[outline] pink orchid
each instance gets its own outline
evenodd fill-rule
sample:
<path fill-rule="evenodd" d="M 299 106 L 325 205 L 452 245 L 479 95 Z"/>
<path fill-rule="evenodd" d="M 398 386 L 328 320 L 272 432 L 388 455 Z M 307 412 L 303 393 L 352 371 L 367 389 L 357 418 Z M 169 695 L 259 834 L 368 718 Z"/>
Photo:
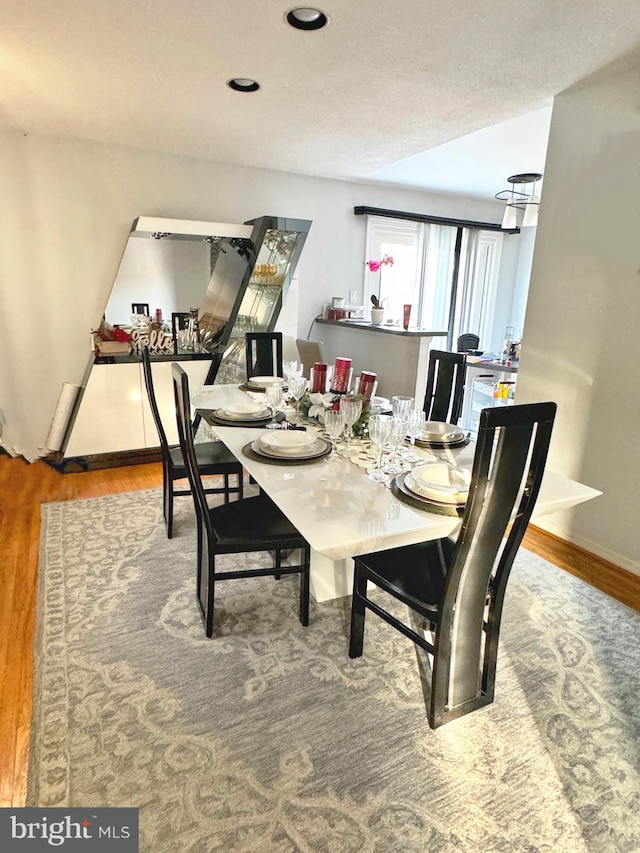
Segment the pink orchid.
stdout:
<path fill-rule="evenodd" d="M 367 266 L 371 272 L 378 272 L 383 265 L 388 265 L 392 266 L 394 263 L 394 258 L 386 253 L 380 261 L 375 260 L 371 260 L 367 261 Z"/>

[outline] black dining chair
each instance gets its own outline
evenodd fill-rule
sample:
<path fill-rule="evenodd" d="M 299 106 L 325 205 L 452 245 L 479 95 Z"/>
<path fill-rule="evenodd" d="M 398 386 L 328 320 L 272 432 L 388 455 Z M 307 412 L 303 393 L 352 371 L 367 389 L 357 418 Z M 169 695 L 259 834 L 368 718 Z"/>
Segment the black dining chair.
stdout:
<path fill-rule="evenodd" d="M 172 538 L 174 498 L 190 495 L 192 490 L 182 487 L 176 488 L 175 483 L 189 478 L 180 446 L 170 446 L 162 423 L 155 393 L 150 356 L 148 347 L 144 347 L 142 354 L 143 370 L 148 399 L 161 447 L 163 476 L 163 510 L 168 539 Z M 222 476 L 224 486 L 208 486 L 206 490 L 207 494 L 223 494 L 225 502 L 229 502 L 230 495 L 237 494 L 239 499 L 243 499 L 243 467 L 221 441 L 216 441 L 197 443 L 196 448 L 196 457 L 201 474 L 207 476 Z M 231 487 L 230 476 L 236 476 L 236 485 Z"/>
<path fill-rule="evenodd" d="M 431 729 L 491 703 L 494 698 L 498 643 L 504 596 L 512 564 L 534 508 L 542 480 L 556 409 L 554 402 L 482 410 L 469 493 L 459 533 L 455 539 L 448 538 L 356 557 L 353 592 L 349 654 L 353 659 L 363 654 L 365 614 L 368 608 L 426 651 L 432 658 L 428 718 Z M 386 610 L 377 598 L 368 598 L 367 581 L 410 608 L 410 626 Z M 431 643 L 424 637 L 424 627 L 431 633 Z"/>
<path fill-rule="evenodd" d="M 467 353 L 478 350 L 479 344 L 479 336 L 473 333 L 463 333 L 457 337 L 457 352 Z"/>
<path fill-rule="evenodd" d="M 254 332 L 245 334 L 247 380 L 255 376 L 284 376 L 283 367 L 283 337 L 281 333 L 271 332 Z"/>
<path fill-rule="evenodd" d="M 461 414 L 463 401 L 466 369 L 466 357 L 464 353 L 455 353 L 447 351 L 431 350 L 429 356 L 427 379 L 424 403 L 425 416 L 427 421 L 439 421 L 453 424 L 457 424 Z"/>
<path fill-rule="evenodd" d="M 299 619 L 303 626 L 307 626 L 309 618 L 310 568 L 310 547 L 304 538 L 266 494 L 212 507 L 208 506 L 205 492 L 202 485 L 191 423 L 188 376 L 177 363 L 172 367 L 180 443 L 186 462 L 195 507 L 197 524 L 197 595 L 205 625 L 206 637 L 212 637 L 214 630 L 215 585 L 223 580 L 268 576 L 278 579 L 285 574 L 300 574 Z M 265 568 L 239 568 L 221 571 L 216 564 L 216 557 L 223 555 L 252 553 L 261 551 L 272 552 L 272 566 Z M 298 549 L 302 551 L 300 563 L 283 563 L 283 559 Z"/>

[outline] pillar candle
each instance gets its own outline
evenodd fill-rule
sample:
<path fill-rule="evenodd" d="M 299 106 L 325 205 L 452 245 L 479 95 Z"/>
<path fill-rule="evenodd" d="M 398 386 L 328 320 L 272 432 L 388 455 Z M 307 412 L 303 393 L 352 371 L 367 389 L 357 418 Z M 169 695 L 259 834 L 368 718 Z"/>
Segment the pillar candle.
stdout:
<path fill-rule="evenodd" d="M 339 393 L 345 393 L 348 389 L 348 385 L 351 369 L 352 359 L 341 357 L 337 357 L 335 361 L 333 376 L 332 391 Z"/>
<path fill-rule="evenodd" d="M 361 371 L 358 389 L 358 394 L 365 397 L 366 400 L 370 400 L 372 395 L 377 376 L 375 373 L 368 371 Z"/>
<path fill-rule="evenodd" d="M 315 362 L 313 369 L 313 380 L 311 389 L 312 393 L 324 393 L 326 390 L 326 382 L 328 365 L 325 363 Z"/>

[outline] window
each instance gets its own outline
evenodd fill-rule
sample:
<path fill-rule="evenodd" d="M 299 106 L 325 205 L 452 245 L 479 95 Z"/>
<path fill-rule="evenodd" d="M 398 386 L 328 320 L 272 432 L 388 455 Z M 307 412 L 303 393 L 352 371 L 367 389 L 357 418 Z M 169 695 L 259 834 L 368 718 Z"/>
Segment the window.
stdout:
<path fill-rule="evenodd" d="M 394 258 L 394 264 L 383 266 L 373 274 L 365 264 L 364 297 L 368 306 L 372 294 L 384 301 L 386 318 L 394 321 L 402 318 L 404 304 L 409 303 L 413 306 L 412 323 L 426 329 L 448 332 L 447 345 L 450 350 L 459 333 L 474 332 L 483 340 L 490 341 L 503 235 L 498 232 L 452 225 L 404 220 L 368 215 L 365 260 L 380 260 L 387 254 Z"/>

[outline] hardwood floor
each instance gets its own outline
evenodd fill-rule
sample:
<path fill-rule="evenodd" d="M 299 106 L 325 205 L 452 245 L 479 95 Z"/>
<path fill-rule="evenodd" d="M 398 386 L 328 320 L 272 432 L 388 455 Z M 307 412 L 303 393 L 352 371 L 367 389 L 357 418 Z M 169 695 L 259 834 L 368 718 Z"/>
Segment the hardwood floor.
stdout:
<path fill-rule="evenodd" d="M 19 806 L 25 803 L 27 783 L 29 736 L 32 703 L 33 651 L 41 503 L 62 501 L 161 486 L 161 467 L 159 463 L 145 464 L 63 475 L 42 461 L 31 464 L 5 456 L 0 457 L 0 806 Z M 530 528 L 523 543 L 527 548 L 621 601 L 640 611 L 640 577 L 631 574 L 536 528 Z"/>

